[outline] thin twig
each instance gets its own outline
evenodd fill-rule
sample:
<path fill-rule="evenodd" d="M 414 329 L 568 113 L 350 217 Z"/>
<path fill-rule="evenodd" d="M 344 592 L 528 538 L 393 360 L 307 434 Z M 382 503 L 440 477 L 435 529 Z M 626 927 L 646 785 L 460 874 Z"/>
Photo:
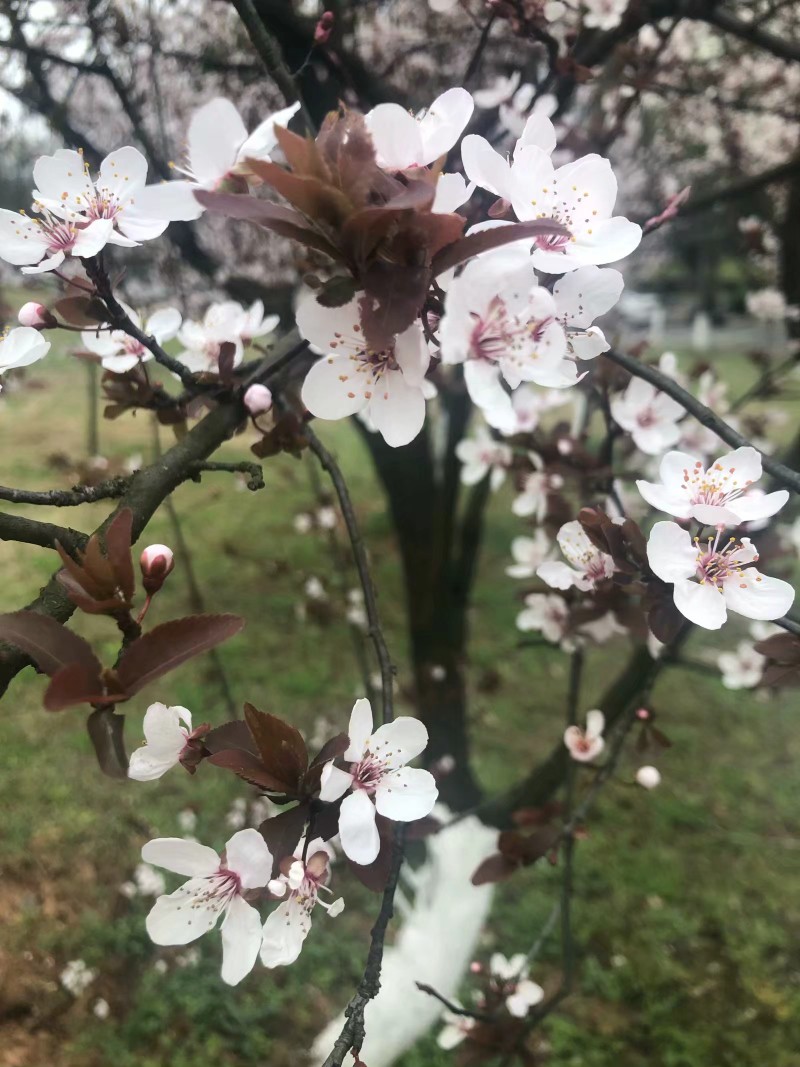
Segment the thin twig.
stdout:
<path fill-rule="evenodd" d="M 702 425 L 710 429 L 727 444 L 734 448 L 746 446 L 755 448 L 751 442 L 685 389 L 659 370 L 632 357 L 611 349 L 603 354 L 605 358 L 629 371 L 632 375 L 643 379 L 674 399 Z M 788 467 L 756 449 L 760 454 L 763 468 L 779 482 L 795 491 L 800 493 L 800 473 Z"/>
<path fill-rule="evenodd" d="M 369 632 L 380 668 L 382 688 L 382 717 L 384 724 L 393 720 L 393 689 L 395 669 L 392 663 L 380 621 L 376 592 L 369 565 L 366 549 L 346 482 L 334 457 L 322 443 L 310 426 L 306 425 L 303 429 L 310 448 L 330 477 L 334 487 L 348 534 L 363 594 L 369 626 Z"/>
<path fill-rule="evenodd" d="M 0 499 L 11 503 L 63 507 L 77 506 L 83 504 L 121 497 L 129 488 L 133 475 L 117 476 L 92 486 L 77 485 L 69 489 L 57 489 L 36 491 L 0 486 Z"/>
<path fill-rule="evenodd" d="M 251 0 L 231 0 L 246 30 L 252 44 L 267 71 L 281 92 L 287 105 L 291 105 L 298 101 L 308 131 L 312 136 L 315 132 L 315 125 L 302 98 L 296 82 L 283 58 L 279 43 L 269 32 Z"/>

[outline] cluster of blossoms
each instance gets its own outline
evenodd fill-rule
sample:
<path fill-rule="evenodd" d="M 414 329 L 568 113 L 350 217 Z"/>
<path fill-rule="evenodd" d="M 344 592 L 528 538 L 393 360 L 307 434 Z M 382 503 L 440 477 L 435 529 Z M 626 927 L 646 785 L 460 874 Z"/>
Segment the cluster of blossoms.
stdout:
<path fill-rule="evenodd" d="M 476 1011 L 485 1011 L 488 1007 L 501 1007 L 513 1019 L 524 1019 L 531 1009 L 543 1001 L 545 994 L 543 988 L 529 978 L 528 957 L 520 953 L 507 958 L 502 953 L 496 952 L 490 956 L 488 968 L 476 961 L 470 965 L 471 974 L 483 978 L 484 988 L 476 990 L 474 994 L 474 1006 Z M 476 1026 L 475 1016 L 445 1011 L 442 1016 L 445 1025 L 438 1035 L 437 1042 L 440 1048 L 451 1050 L 468 1038 Z"/>
<path fill-rule="evenodd" d="M 190 878 L 173 893 L 159 895 L 146 920 L 151 939 L 158 945 L 186 945 L 215 927 L 220 919 L 223 949 L 222 978 L 235 985 L 251 971 L 258 958 L 269 968 L 292 963 L 298 956 L 311 927 L 311 917 L 317 903 L 333 917 L 345 907 L 342 899 L 327 901 L 333 847 L 320 837 L 308 840 L 303 832 L 288 855 L 273 855 L 260 830 L 245 828 L 233 833 L 221 855 L 194 840 L 161 837 L 142 847 L 143 862 Z M 418 720 L 401 716 L 375 730 L 369 700 L 359 699 L 352 709 L 346 747 L 340 760 L 328 759 L 322 768 L 317 794 L 319 803 L 336 807 L 336 826 L 326 840 L 336 837 L 346 858 L 363 867 L 377 860 L 382 844 L 377 818 L 410 823 L 431 814 L 438 794 L 434 778 L 428 771 L 406 765 L 427 747 L 427 730 Z M 143 725 L 145 744 L 131 755 L 128 774 L 138 782 L 157 779 L 180 762 L 193 771 L 210 726 L 192 727 L 192 714 L 185 708 L 155 704 L 147 709 Z M 153 892 L 154 873 L 151 866 L 136 873 L 137 892 Z M 263 922 L 254 902 L 261 900 L 282 902 Z M 273 806 L 264 822 L 277 817 Z"/>

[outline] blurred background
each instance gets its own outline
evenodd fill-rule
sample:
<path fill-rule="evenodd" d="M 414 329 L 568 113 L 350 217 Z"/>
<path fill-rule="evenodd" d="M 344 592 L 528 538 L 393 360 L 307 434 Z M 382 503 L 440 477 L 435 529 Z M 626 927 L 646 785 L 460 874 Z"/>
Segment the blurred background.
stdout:
<path fill-rule="evenodd" d="M 688 203 L 623 265 L 626 290 L 605 331 L 617 344 L 658 357 L 670 351 L 695 391 L 712 367 L 719 411 L 756 387 L 739 425 L 773 450 L 794 438 L 800 407 L 794 361 L 800 300 L 800 54 L 796 2 L 697 4 L 690 19 L 679 3 L 632 0 L 630 4 L 396 0 L 328 3 L 258 0 L 316 119 L 341 102 L 364 109 L 390 99 L 417 110 L 454 83 L 485 94 L 471 126 L 500 145 L 512 145 L 532 107 L 554 115 L 564 160 L 593 150 L 611 157 L 621 187 L 617 210 L 641 222 L 655 218 L 689 185 Z M 672 745 L 660 762 L 664 783 L 650 795 L 631 786 L 636 759 L 629 756 L 580 845 L 575 912 L 579 989 L 543 1028 L 534 1061 L 566 1067 L 798 1067 L 800 1060 L 800 831 L 798 697 L 725 689 L 716 654 L 751 639 L 744 622 L 700 642 L 658 684 L 652 701 Z M 348 877 L 346 910 L 334 925 L 317 919 L 300 961 L 289 969 L 255 973 L 236 990 L 219 983 L 219 944 L 209 937 L 185 949 L 158 949 L 146 937 L 143 918 L 162 885 L 137 857 L 149 837 L 191 834 L 217 848 L 231 831 L 264 818 L 263 802 L 231 777 L 178 774 L 133 790 L 99 776 L 79 712 L 52 715 L 41 710 L 42 680 L 27 671 L 15 681 L 0 707 L 0 1066 L 7 1067 L 295 1066 L 360 976 L 375 899 Z M 283 454 L 266 463 L 264 492 L 212 480 L 181 486 L 148 528 L 149 541 L 186 541 L 160 618 L 199 608 L 242 613 L 249 627 L 218 656 L 172 675 L 168 699 L 215 723 L 245 699 L 296 722 L 310 739 L 344 723 L 360 684 L 348 616 L 355 579 L 332 564 L 330 503 L 303 462 Z M 28 207 L 34 159 L 62 147 L 80 147 L 92 168 L 116 145 L 135 143 L 148 157 L 152 178 L 168 178 L 181 159 L 188 117 L 217 94 L 235 101 L 249 129 L 282 103 L 230 4 L 192 0 L 6 0 L 0 9 L 0 207 Z M 515 626 L 520 586 L 505 575 L 511 541 L 521 530 L 507 485 L 492 500 L 470 615 L 472 636 L 465 673 L 479 784 L 498 791 L 547 753 L 560 736 L 568 663 L 556 647 L 525 647 Z M 142 416 L 103 420 L 96 379 L 61 333 L 47 362 L 5 379 L 0 404 L 0 482 L 30 488 L 64 486 L 134 470 L 171 439 Z M 212 298 L 262 302 L 289 328 L 298 280 L 316 265 L 287 242 L 231 220 L 205 218 L 118 257 L 126 299 L 139 306 L 166 300 L 197 316 Z M 362 434 L 343 422 L 320 431 L 339 456 L 360 511 L 398 671 L 399 709 L 413 712 L 399 558 L 390 521 Z M 524 950 L 549 913 L 559 873 L 539 865 L 499 888 L 475 958 Z M 53 572 L 51 555 L 32 546 L 0 541 L 3 611 L 27 604 Z M 8 324 L 24 302 L 52 297 L 56 283 L 0 264 L 0 312 Z M 619 665 L 628 639 L 616 638 L 590 653 L 583 702 L 590 708 Z M 433 1032 L 402 1057 L 404 1067 L 450 1063 Z M 108 508 L 91 504 L 70 515 L 39 507 L 35 517 L 95 528 Z M 559 970 L 558 945 L 544 945 L 534 978 L 543 984 Z M 314 46 L 314 31 L 324 6 L 336 15 L 330 40 Z M 83 616 L 75 624 L 113 654 L 106 628 Z M 224 448 L 222 458 L 241 458 L 256 438 L 248 432 Z M 780 547 L 785 571 L 796 573 L 797 533 Z M 778 389 L 764 370 L 789 363 Z M 572 61 L 552 66 L 552 48 Z M 162 693 L 144 693 L 137 713 Z"/>

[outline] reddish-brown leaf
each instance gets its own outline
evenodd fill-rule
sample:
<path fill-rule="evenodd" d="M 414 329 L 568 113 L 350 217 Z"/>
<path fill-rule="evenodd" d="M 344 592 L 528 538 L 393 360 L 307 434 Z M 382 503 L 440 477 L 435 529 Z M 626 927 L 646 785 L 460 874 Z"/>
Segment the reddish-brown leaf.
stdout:
<path fill-rule="evenodd" d="M 52 677 L 43 698 L 43 706 L 51 712 L 86 703 L 94 705 L 98 704 L 113 703 L 126 699 L 125 693 L 106 694 L 101 671 L 83 663 L 73 662 L 58 670 Z"/>
<path fill-rule="evenodd" d="M 133 514 L 129 508 L 124 508 L 113 517 L 105 532 L 105 543 L 107 556 L 112 568 L 118 586 L 128 602 L 133 598 L 135 591 L 135 577 L 131 553 Z"/>
<path fill-rule="evenodd" d="M 280 862 L 287 856 L 291 856 L 296 848 L 303 834 L 304 827 L 309 815 L 309 808 L 307 804 L 302 803 L 262 822 L 258 829 L 265 841 L 273 857 L 273 876 L 277 873 Z"/>
<path fill-rule="evenodd" d="M 519 868 L 520 864 L 513 862 L 498 852 L 486 858 L 479 866 L 473 874 L 471 880 L 473 885 L 477 886 L 506 880 Z"/>
<path fill-rule="evenodd" d="M 212 729 L 204 738 L 204 743 L 207 749 L 212 753 L 224 751 L 230 749 L 241 749 L 255 756 L 258 755 L 253 738 L 245 722 L 241 720 L 233 720 Z"/>
<path fill-rule="evenodd" d="M 465 236 L 446 247 L 435 256 L 432 267 L 434 278 L 453 267 L 479 254 L 518 240 L 544 235 L 569 235 L 569 230 L 561 224 L 551 219 L 541 219 L 492 228 Z"/>
<path fill-rule="evenodd" d="M 88 643 L 83 639 L 49 616 L 31 611 L 21 611 L 0 616 L 0 640 L 6 641 L 29 655 L 42 672 L 51 676 L 64 667 L 73 663 L 81 664 L 99 676 L 102 668 Z"/>
<path fill-rule="evenodd" d="M 260 711 L 247 702 L 244 706 L 245 720 L 256 744 L 262 762 L 267 771 L 296 790 L 308 767 L 308 753 L 302 736 L 294 727 L 275 716 Z"/>
<path fill-rule="evenodd" d="M 96 297 L 84 296 L 73 296 L 60 299 L 52 308 L 57 317 L 72 325 L 83 327 L 90 327 L 107 322 L 109 317 L 108 312 L 103 302 Z"/>
<path fill-rule="evenodd" d="M 158 626 L 130 644 L 124 651 L 117 666 L 117 673 L 122 685 L 129 696 L 134 695 L 152 681 L 175 669 L 188 660 L 217 646 L 239 632 L 244 627 L 244 620 L 239 616 L 230 614 L 190 616 L 170 621 Z"/>
<path fill-rule="evenodd" d="M 216 752 L 208 757 L 208 761 L 212 764 L 231 771 L 247 782 L 267 792 L 286 795 L 294 795 L 294 783 L 280 779 L 265 768 L 259 757 L 241 749 L 229 749 Z"/>

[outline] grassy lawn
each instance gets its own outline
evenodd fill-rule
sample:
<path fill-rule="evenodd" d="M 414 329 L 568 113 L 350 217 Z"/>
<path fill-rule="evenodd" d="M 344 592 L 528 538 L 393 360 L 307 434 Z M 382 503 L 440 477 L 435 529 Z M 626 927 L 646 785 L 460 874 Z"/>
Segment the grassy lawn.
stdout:
<path fill-rule="evenodd" d="M 544 1028 L 542 1050 L 557 1067 L 798 1067 L 800 1063 L 800 739 L 798 698 L 761 699 L 723 690 L 716 677 L 673 668 L 656 690 L 654 703 L 674 746 L 660 762 L 665 782 L 652 794 L 630 787 L 635 757 L 623 762 L 618 781 L 607 790 L 577 854 L 575 919 L 579 958 L 579 990 Z M 144 932 L 147 899 L 128 899 L 118 888 L 132 876 L 142 842 L 155 835 L 180 835 L 179 812 L 196 810 L 198 839 L 219 848 L 231 832 L 225 818 L 244 789 L 232 778 L 204 767 L 194 780 L 176 769 L 158 783 L 128 785 L 105 779 L 97 770 L 79 710 L 50 715 L 41 709 L 42 680 L 25 671 L 2 702 L 0 764 L 0 1066 L 5 1067 L 205 1067 L 295 1067 L 322 1023 L 338 1008 L 360 974 L 375 899 L 337 871 L 348 908 L 335 924 L 317 919 L 298 965 L 269 973 L 260 968 L 234 991 L 219 982 L 219 938 L 202 939 L 197 953 L 154 947 Z M 340 619 L 299 618 L 304 582 L 316 574 L 338 596 L 327 544 L 319 534 L 296 535 L 292 518 L 313 505 L 306 463 L 282 456 L 265 464 L 266 488 L 255 495 L 233 484 L 231 475 L 212 474 L 178 489 L 175 501 L 209 610 L 241 612 L 249 625 L 220 653 L 235 697 L 285 716 L 311 734 L 320 715 L 344 727 L 359 681 L 348 629 Z M 472 714 L 483 784 L 498 789 L 547 751 L 561 733 L 566 660 L 558 651 L 517 648 L 516 587 L 504 574 L 510 540 L 521 529 L 503 492 L 495 502 L 473 607 Z M 53 454 L 84 455 L 84 369 L 60 355 L 30 372 L 25 389 L 4 392 L 0 405 L 4 444 L 0 482 L 32 488 L 71 484 L 75 476 L 52 468 Z M 367 454 L 349 426 L 320 428 L 342 460 L 360 510 L 402 688 L 407 681 L 399 568 L 384 505 L 371 476 Z M 526 951 L 553 905 L 559 873 L 542 865 L 502 887 L 480 953 Z M 205 660 L 184 668 L 127 705 L 129 747 L 140 737 L 142 712 L 153 699 L 189 707 L 197 722 L 227 718 L 218 682 Z M 0 542 L 3 610 L 14 610 L 34 596 L 54 568 L 53 554 L 38 548 Z M 142 414 L 101 425 L 101 449 L 114 464 L 151 448 L 151 429 Z M 582 703 L 588 709 L 628 652 L 623 642 L 591 654 Z M 192 609 L 180 564 L 153 610 L 154 622 Z M 71 510 L 35 509 L 35 516 L 91 530 L 109 508 L 98 505 Z M 59 975 L 67 961 L 81 958 L 98 975 L 77 999 L 60 988 Z M 405 1058 L 407 1067 L 451 1063 L 431 1037 Z M 556 939 L 546 946 L 533 977 L 547 987 L 559 978 Z M 102 620 L 79 618 L 77 627 L 114 647 L 114 631 Z M 172 541 L 168 519 L 160 513 L 149 528 L 147 541 Z M 477 683 L 488 667 L 499 671 L 500 686 L 488 696 Z M 227 457 L 247 457 L 249 435 L 226 445 Z M 738 361 L 730 367 L 737 389 L 746 384 L 750 368 Z M 726 629 L 725 646 L 731 648 L 744 630 Z M 94 1015 L 100 997 L 111 1007 L 106 1020 Z"/>

